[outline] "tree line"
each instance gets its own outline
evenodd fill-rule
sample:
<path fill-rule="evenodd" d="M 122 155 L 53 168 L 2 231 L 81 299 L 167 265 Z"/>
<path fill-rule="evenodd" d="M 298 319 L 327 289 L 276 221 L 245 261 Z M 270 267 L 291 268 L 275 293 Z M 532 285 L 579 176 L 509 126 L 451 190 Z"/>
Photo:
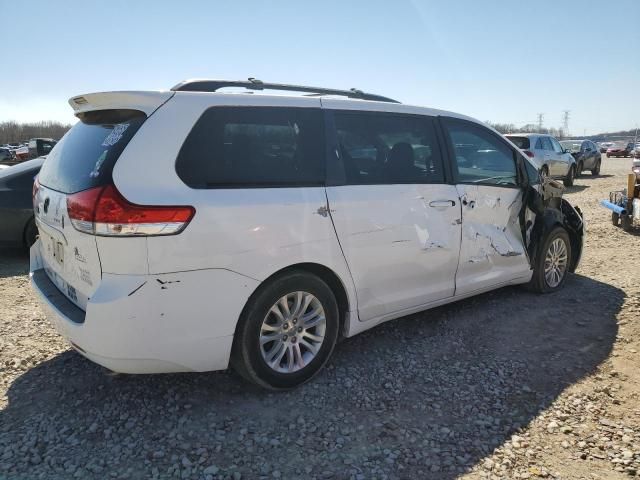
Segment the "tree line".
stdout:
<path fill-rule="evenodd" d="M 567 136 L 562 128 L 553 128 L 555 127 L 547 128 L 544 127 L 540 128 L 534 124 L 527 124 L 521 127 L 517 127 L 513 124 L 501 123 L 495 123 L 487 120 L 486 123 L 502 134 L 511 133 L 542 133 L 551 135 L 558 139 L 563 139 Z"/>
<path fill-rule="evenodd" d="M 45 121 L 25 123 L 21 123 L 14 121 L 5 121 L 0 123 L 0 145 L 8 143 L 13 143 L 17 142 L 21 143 L 27 141 L 32 138 L 52 138 L 58 141 L 71 127 L 71 125 L 53 121 Z"/>

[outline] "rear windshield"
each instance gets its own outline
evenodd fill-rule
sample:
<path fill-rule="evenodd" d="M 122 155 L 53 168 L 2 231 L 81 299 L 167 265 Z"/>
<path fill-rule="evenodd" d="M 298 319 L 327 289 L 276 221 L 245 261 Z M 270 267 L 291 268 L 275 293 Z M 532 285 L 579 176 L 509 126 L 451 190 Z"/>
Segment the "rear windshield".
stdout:
<path fill-rule="evenodd" d="M 562 147 L 569 151 L 573 153 L 578 152 L 581 150 L 581 142 L 565 141 L 561 141 L 560 144 L 561 142 Z"/>
<path fill-rule="evenodd" d="M 508 136 L 507 138 L 519 148 L 525 150 L 530 148 L 530 142 L 528 137 L 527 137 Z"/>
<path fill-rule="evenodd" d="M 73 193 L 110 183 L 113 168 L 119 156 L 147 117 L 143 112 L 132 110 L 104 110 L 84 113 L 78 122 L 50 152 L 38 178 L 40 183 L 49 188 L 65 193 Z"/>

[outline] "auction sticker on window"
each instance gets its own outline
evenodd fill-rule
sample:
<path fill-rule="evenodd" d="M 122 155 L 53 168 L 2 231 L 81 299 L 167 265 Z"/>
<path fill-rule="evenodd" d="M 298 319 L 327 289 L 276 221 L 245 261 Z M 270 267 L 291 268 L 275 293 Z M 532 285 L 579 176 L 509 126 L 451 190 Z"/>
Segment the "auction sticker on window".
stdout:
<path fill-rule="evenodd" d="M 129 123 L 124 123 L 120 124 L 116 124 L 111 132 L 105 139 L 101 145 L 105 147 L 109 147 L 115 145 L 122 137 L 124 133 L 129 126 Z"/>

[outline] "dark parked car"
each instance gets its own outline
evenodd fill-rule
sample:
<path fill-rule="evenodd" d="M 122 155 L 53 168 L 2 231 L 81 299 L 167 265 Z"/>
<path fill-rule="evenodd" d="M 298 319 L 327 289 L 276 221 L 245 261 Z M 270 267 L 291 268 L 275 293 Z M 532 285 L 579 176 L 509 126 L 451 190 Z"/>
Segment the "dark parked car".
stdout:
<path fill-rule="evenodd" d="M 10 149 L 8 148 L 0 147 L 0 162 L 7 161 L 13 160 L 13 156 Z"/>
<path fill-rule="evenodd" d="M 28 147 L 28 154 L 30 159 L 38 158 L 39 157 L 48 155 L 57 142 L 56 140 L 49 138 L 34 138 L 29 140 Z"/>
<path fill-rule="evenodd" d="M 628 143 L 620 145 L 614 145 L 607 150 L 606 155 L 608 157 L 630 157 L 632 156 L 631 152 L 634 148 L 634 144 L 632 142 L 628 142 Z"/>
<path fill-rule="evenodd" d="M 34 217 L 32 199 L 32 192 L 34 180 L 44 162 L 44 158 L 37 158 L 0 170 L 0 226 L 0 244 L 6 245 L 30 247 L 35 241 L 38 232 L 34 222 Z"/>
<path fill-rule="evenodd" d="M 599 151 L 597 146 L 590 140 L 564 140 L 560 142 L 563 148 L 570 153 L 576 159 L 576 175 L 580 175 L 585 170 L 590 170 L 592 175 L 596 176 L 600 173 L 601 161 L 601 154 Z"/>

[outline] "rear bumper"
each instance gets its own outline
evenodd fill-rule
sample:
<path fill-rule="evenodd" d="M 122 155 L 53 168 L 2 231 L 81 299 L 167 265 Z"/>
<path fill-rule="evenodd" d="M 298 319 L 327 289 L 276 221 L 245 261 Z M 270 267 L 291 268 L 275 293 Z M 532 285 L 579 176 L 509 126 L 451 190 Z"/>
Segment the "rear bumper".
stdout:
<path fill-rule="evenodd" d="M 259 282 L 227 270 L 215 269 L 159 275 L 119 275 L 103 274 L 101 283 L 87 304 L 86 312 L 82 311 L 62 294 L 44 272 L 38 253 L 39 241 L 31 249 L 31 283 L 48 319 L 59 333 L 83 356 L 113 371 L 124 373 L 159 373 L 220 370 L 227 369 L 236 322 L 246 301 Z"/>

